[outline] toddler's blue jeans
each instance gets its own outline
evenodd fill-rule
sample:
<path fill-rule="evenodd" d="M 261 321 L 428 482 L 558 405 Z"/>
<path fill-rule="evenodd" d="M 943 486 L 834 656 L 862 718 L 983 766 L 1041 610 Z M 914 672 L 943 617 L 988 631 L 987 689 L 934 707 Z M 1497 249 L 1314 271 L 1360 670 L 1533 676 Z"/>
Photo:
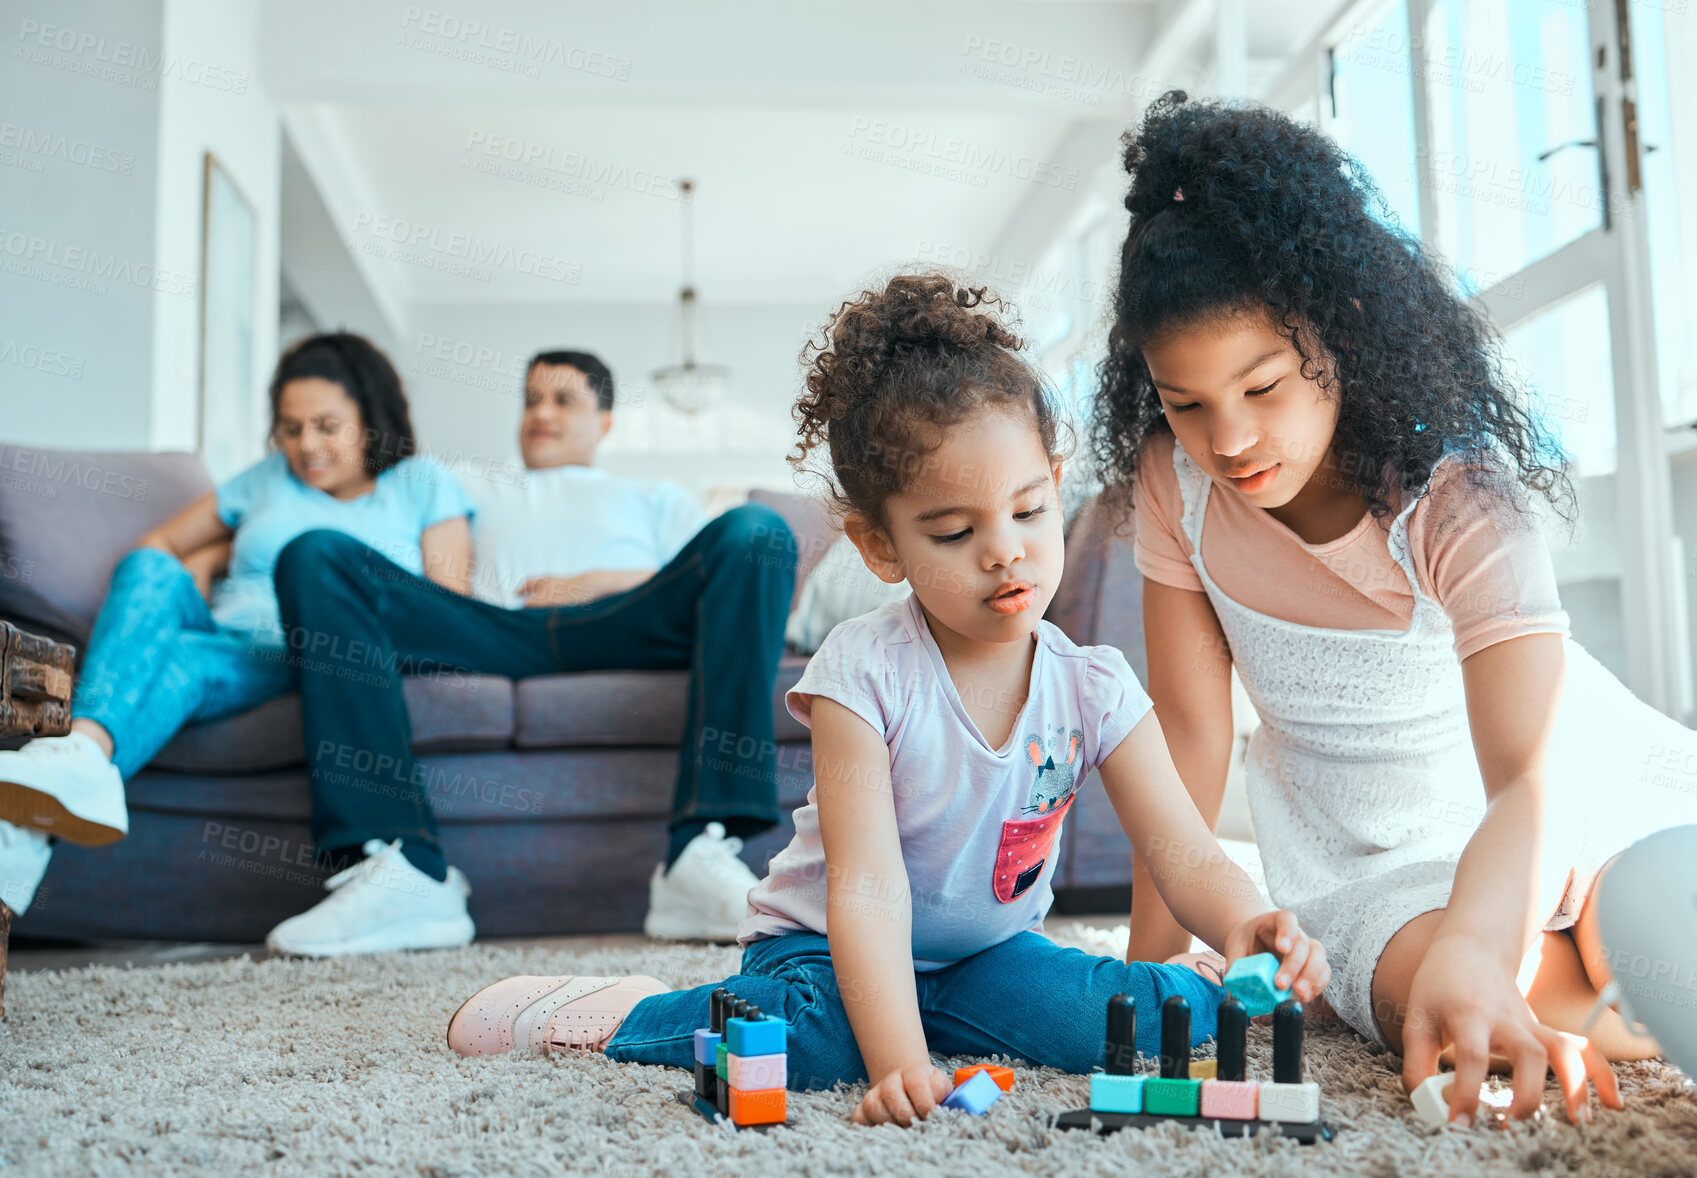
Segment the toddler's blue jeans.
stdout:
<path fill-rule="evenodd" d="M 998 1054 L 1083 1075 L 1103 1064 L 1108 998 L 1123 991 L 1136 999 L 1138 1052 L 1153 1057 L 1159 1054 L 1161 1005 L 1171 995 L 1185 996 L 1191 1007 L 1192 1045 L 1213 1037 L 1222 990 L 1187 967 L 1125 962 L 1059 946 L 1036 932 L 1025 932 L 943 969 L 916 973 L 917 1000 L 928 1047 L 934 1054 L 980 1058 Z M 692 1068 L 694 1061 L 693 1032 L 709 1023 L 709 997 L 718 984 L 788 1023 L 788 1087 L 799 1091 L 868 1079 L 845 1009 L 845 1002 L 879 1002 L 877 993 L 843 993 L 837 983 L 825 935 L 796 933 L 753 942 L 745 951 L 740 973 L 724 981 L 643 999 L 620 1026 L 604 1052 L 611 1060 Z"/>

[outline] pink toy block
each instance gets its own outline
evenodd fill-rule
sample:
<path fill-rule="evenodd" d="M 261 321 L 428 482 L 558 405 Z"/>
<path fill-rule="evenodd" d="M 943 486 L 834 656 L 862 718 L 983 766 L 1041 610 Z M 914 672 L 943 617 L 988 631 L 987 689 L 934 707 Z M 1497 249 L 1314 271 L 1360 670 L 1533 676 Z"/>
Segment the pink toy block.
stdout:
<path fill-rule="evenodd" d="M 787 1080 L 787 1053 L 753 1056 L 742 1056 L 727 1053 L 727 1077 L 730 1087 L 735 1090 L 754 1091 L 769 1089 L 785 1088 Z"/>
<path fill-rule="evenodd" d="M 1235 1081 L 1205 1080 L 1201 1085 L 1200 1116 L 1209 1118 L 1239 1120 L 1255 1120 L 1257 1115 L 1259 1085 L 1253 1082 Z"/>

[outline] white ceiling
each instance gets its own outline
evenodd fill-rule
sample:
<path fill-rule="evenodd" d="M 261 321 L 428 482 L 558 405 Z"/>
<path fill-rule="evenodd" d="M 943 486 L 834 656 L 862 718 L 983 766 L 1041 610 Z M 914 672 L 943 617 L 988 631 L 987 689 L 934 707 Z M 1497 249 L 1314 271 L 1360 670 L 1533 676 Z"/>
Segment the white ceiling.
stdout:
<path fill-rule="evenodd" d="M 564 3 L 533 0 L 443 0 L 454 7 L 322 0 L 266 0 L 261 73 L 333 224 L 382 307 L 424 302 L 551 301 L 652 302 L 672 298 L 679 283 L 679 205 L 670 195 L 676 177 L 696 178 L 697 283 L 704 301 L 822 301 L 872 274 L 918 258 L 1040 249 L 1038 226 L 1064 224 L 1098 171 L 1112 167 L 1118 131 L 1167 83 L 1190 81 L 1180 53 L 1157 79 L 1137 73 L 1165 22 L 1210 0 L 865 0 L 852 6 L 797 0 Z M 1280 54 L 1333 0 L 1251 8 L 1251 55 Z"/>

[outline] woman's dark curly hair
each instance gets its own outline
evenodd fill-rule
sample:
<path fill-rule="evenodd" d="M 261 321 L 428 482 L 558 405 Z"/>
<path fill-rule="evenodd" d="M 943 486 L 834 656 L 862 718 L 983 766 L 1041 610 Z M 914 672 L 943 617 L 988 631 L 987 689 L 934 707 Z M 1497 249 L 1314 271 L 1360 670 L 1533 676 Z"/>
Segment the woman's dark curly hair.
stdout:
<path fill-rule="evenodd" d="M 843 303 L 802 351 L 807 390 L 793 407 L 801 436 L 791 462 L 801 471 L 814 449 L 825 446 L 835 480 L 828 493 L 835 510 L 860 516 L 879 528 L 886 525 L 883 507 L 886 496 L 899 493 L 939 442 L 938 431 L 989 405 L 1029 407 L 1046 453 L 1058 455 L 1059 422 L 1047 392 L 1038 374 L 1017 354 L 1024 345 L 1011 329 L 1012 308 L 984 287 L 970 287 L 939 271 L 895 276 L 880 290 L 867 290 Z"/>
<path fill-rule="evenodd" d="M 1572 494 L 1559 446 L 1499 362 L 1498 337 L 1481 312 L 1454 294 L 1447 274 L 1410 235 L 1389 225 L 1383 198 L 1361 165 L 1321 132 L 1262 106 L 1189 101 L 1175 90 L 1153 104 L 1139 128 L 1125 135 L 1123 162 L 1132 182 L 1124 203 L 1131 216 L 1092 427 L 1093 450 L 1111 502 L 1129 507 L 1140 452 L 1149 434 L 1170 431 L 1144 358 L 1143 345 L 1193 324 L 1264 312 L 1302 358 L 1302 374 L 1342 401 L 1332 446 L 1341 470 L 1380 521 L 1391 515 L 1398 492 L 1418 494 L 1445 453 L 1462 450 L 1484 459 L 1469 463 L 1469 477 L 1491 499 L 1518 501 L 1517 481 L 1567 514 Z"/>
<path fill-rule="evenodd" d="M 416 439 L 402 382 L 389 358 L 367 338 L 353 333 L 341 332 L 307 336 L 289 347 L 279 360 L 268 391 L 272 410 L 272 431 L 275 435 L 282 391 L 292 381 L 317 377 L 339 385 L 357 405 L 364 430 L 364 467 L 373 477 L 417 451 Z"/>

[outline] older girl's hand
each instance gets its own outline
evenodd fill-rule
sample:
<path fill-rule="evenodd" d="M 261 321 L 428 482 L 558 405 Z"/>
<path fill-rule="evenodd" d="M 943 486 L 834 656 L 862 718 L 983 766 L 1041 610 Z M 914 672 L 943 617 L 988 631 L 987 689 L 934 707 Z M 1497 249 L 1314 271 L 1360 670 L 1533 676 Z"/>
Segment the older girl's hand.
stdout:
<path fill-rule="evenodd" d="M 1294 914 L 1288 910 L 1269 910 L 1240 923 L 1228 935 L 1225 946 L 1227 963 L 1235 963 L 1239 958 L 1263 952 L 1272 952 L 1280 959 L 1280 967 L 1274 979 L 1275 987 L 1289 990 L 1300 1001 L 1309 1001 L 1321 993 L 1329 982 L 1331 973 L 1323 946 L 1303 931 Z"/>
<path fill-rule="evenodd" d="M 1612 1068 L 1599 1050 L 1582 1037 L 1558 1031 L 1539 1022 L 1498 953 L 1465 938 L 1434 939 L 1410 985 L 1408 1010 L 1403 1016 L 1404 1085 L 1410 1092 L 1437 1070 L 1441 1050 L 1453 1047 L 1455 1079 L 1451 1092 L 1450 1122 L 1464 1128 L 1472 1125 L 1493 1052 L 1512 1064 L 1514 1099 L 1508 1114 L 1515 1119 L 1530 1117 L 1541 1108 L 1547 1071 L 1554 1069 L 1570 1122 L 1589 1120 L 1587 1078 L 1595 1085 L 1602 1104 L 1613 1109 L 1624 1107 Z"/>

